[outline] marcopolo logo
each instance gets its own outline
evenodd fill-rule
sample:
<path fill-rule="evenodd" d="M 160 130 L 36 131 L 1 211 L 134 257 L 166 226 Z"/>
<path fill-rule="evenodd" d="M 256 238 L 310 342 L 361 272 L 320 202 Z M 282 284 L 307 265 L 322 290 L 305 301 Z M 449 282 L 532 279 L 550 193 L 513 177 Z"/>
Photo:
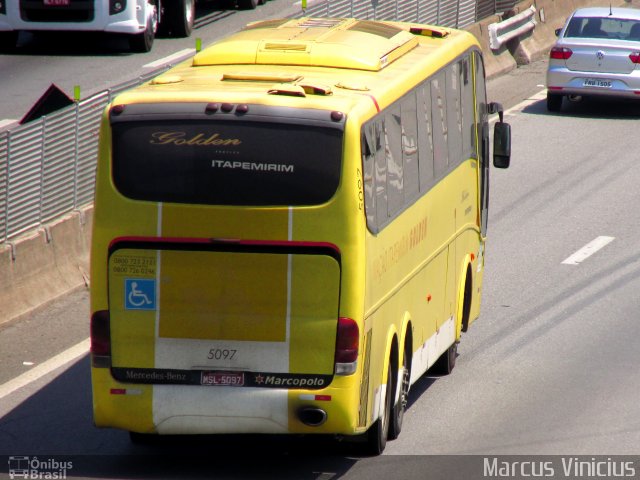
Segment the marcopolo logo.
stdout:
<path fill-rule="evenodd" d="M 22 456 L 10 456 L 8 460 L 9 479 L 21 478 L 26 479 L 67 479 L 67 471 L 73 469 L 73 462 L 69 461 L 60 461 L 50 458 L 44 459 L 36 457 Z"/>

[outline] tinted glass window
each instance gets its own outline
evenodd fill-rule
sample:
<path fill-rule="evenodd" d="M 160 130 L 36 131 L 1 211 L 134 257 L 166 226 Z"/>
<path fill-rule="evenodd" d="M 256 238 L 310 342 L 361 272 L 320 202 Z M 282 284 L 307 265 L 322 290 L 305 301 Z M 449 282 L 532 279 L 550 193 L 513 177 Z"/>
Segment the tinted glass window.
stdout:
<path fill-rule="evenodd" d="M 565 33 L 565 37 L 590 38 L 608 38 L 633 41 L 640 41 L 640 24 L 637 20 L 625 19 L 619 19 L 611 17 L 606 17 L 602 18 L 596 17 L 573 17 L 570 22 Z"/>
<path fill-rule="evenodd" d="M 446 107 L 447 111 L 446 115 L 448 127 L 448 139 L 449 161 L 452 166 L 457 165 L 462 159 L 462 119 L 460 74 L 461 70 L 459 61 L 449 66 L 446 71 L 446 79 L 447 83 L 446 90 Z"/>
<path fill-rule="evenodd" d="M 447 171 L 449 162 L 448 156 L 449 148 L 447 114 L 445 90 L 445 72 L 440 72 L 431 79 L 431 95 L 432 119 L 434 146 L 434 168 L 435 176 L 439 177 Z"/>
<path fill-rule="evenodd" d="M 418 130 L 420 190 L 425 193 L 433 184 L 434 178 L 434 170 L 433 161 L 434 153 L 433 130 L 431 118 L 432 113 L 430 84 L 427 83 L 418 89 L 417 94 L 418 116 Z"/>
<path fill-rule="evenodd" d="M 387 169 L 388 216 L 391 217 L 402 208 L 404 203 L 403 182 L 404 178 L 403 169 L 402 146 L 402 134 L 400 110 L 399 106 L 395 105 L 389 109 L 385 116 L 384 127 L 385 144 L 386 146 L 385 150 Z"/>
<path fill-rule="evenodd" d="M 413 92 L 401 102 L 402 128 L 402 147 L 403 159 L 404 181 L 404 189 L 405 203 L 417 197 L 419 193 L 418 145 L 417 119 L 416 102 L 416 94 Z"/>
<path fill-rule="evenodd" d="M 121 122 L 113 124 L 113 176 L 116 187 L 122 194 L 133 199 L 198 204 L 239 205 L 305 205 L 322 203 L 329 200 L 337 190 L 340 177 L 342 149 L 342 132 L 338 129 L 292 124 L 280 124 L 265 122 L 208 122 L 204 120 L 184 120 L 178 122 L 156 121 Z"/>

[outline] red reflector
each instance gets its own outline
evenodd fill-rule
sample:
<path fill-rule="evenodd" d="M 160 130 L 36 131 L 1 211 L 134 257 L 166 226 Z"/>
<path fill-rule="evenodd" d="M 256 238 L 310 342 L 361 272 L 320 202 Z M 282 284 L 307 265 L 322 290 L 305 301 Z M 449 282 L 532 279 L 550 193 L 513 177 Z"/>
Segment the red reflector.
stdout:
<path fill-rule="evenodd" d="M 110 393 L 113 395 L 125 395 L 126 393 L 126 389 L 116 389 L 114 388 L 110 390 Z"/>
<path fill-rule="evenodd" d="M 549 86 L 548 89 L 551 90 L 556 90 L 556 91 L 564 89 L 562 88 L 564 87 L 559 87 Z"/>
<path fill-rule="evenodd" d="M 315 395 L 315 400 L 318 401 L 331 401 L 331 396 L 329 395 Z"/>
<path fill-rule="evenodd" d="M 116 105 L 111 108 L 111 113 L 115 114 L 119 114 L 123 113 L 125 109 L 125 105 L 119 104 L 120 105 Z"/>
<path fill-rule="evenodd" d="M 572 55 L 573 51 L 568 48 L 562 47 L 553 47 L 550 52 L 550 58 L 555 59 L 565 60 L 569 59 Z"/>
<path fill-rule="evenodd" d="M 338 319 L 338 326 L 336 344 L 335 363 L 351 363 L 356 361 L 358 356 L 359 340 L 359 329 L 357 323 L 352 319 L 342 317 Z"/>
<path fill-rule="evenodd" d="M 630 54 L 629 57 L 634 64 L 640 64 L 640 52 L 634 52 Z"/>
<path fill-rule="evenodd" d="M 110 355 L 110 339 L 109 312 L 106 310 L 94 312 L 91 318 L 90 328 L 91 346 L 91 353 L 95 355 L 105 356 Z"/>

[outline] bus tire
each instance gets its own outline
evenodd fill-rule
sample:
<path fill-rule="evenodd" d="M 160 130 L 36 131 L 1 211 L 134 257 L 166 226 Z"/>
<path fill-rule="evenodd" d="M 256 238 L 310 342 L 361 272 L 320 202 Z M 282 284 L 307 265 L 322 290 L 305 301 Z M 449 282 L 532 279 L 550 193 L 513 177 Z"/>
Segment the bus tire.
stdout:
<path fill-rule="evenodd" d="M 162 23 L 163 27 L 163 31 L 168 33 L 173 37 L 189 37 L 193 29 L 195 18 L 195 0 L 175 0 L 165 3 L 163 19 Z"/>
<path fill-rule="evenodd" d="M 393 374 L 391 361 L 389 361 L 387 371 L 387 387 L 385 390 L 385 397 L 383 401 L 383 409 L 381 415 L 369 429 L 367 432 L 366 445 L 366 453 L 372 455 L 380 455 L 385 449 L 389 431 L 390 418 L 392 411 L 393 397 L 394 397 L 392 389 L 393 385 Z"/>
<path fill-rule="evenodd" d="M 142 433 L 138 432 L 128 431 L 131 443 L 135 445 L 148 445 L 152 443 L 158 439 L 158 435 L 154 434 Z"/>
<path fill-rule="evenodd" d="M 457 355 L 457 348 L 458 342 L 454 342 L 438 359 L 433 365 L 430 369 L 430 373 L 438 375 L 446 375 L 450 374 L 455 366 L 456 359 Z"/>
<path fill-rule="evenodd" d="M 408 397 L 410 386 L 410 363 L 409 350 L 405 347 L 403 358 L 402 367 L 398 381 L 393 383 L 400 382 L 400 392 L 398 402 L 393 407 L 390 421 L 388 438 L 391 440 L 398 438 L 402 428 L 403 420 L 404 415 L 408 401 Z"/>

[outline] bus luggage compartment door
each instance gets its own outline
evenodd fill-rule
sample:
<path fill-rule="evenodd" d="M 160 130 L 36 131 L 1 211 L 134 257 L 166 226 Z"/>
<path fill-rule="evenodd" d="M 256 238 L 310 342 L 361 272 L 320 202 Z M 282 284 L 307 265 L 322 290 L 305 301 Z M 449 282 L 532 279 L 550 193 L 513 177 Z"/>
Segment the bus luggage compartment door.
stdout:
<path fill-rule="evenodd" d="M 340 285 L 340 261 L 331 253 L 314 250 L 276 248 L 260 249 L 243 248 L 219 249 L 209 246 L 179 245 L 157 248 L 127 244 L 112 250 L 109 260 L 109 296 L 111 327 L 112 371 L 118 380 L 130 382 L 204 384 L 204 372 L 237 372 L 241 374 L 224 377 L 245 386 L 270 386 L 261 384 L 267 376 L 251 374 L 286 374 L 275 379 L 282 383 L 288 373 L 324 376 L 323 386 L 333 374 Z"/>

